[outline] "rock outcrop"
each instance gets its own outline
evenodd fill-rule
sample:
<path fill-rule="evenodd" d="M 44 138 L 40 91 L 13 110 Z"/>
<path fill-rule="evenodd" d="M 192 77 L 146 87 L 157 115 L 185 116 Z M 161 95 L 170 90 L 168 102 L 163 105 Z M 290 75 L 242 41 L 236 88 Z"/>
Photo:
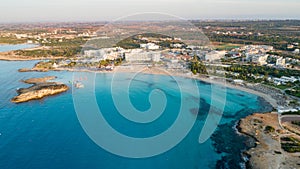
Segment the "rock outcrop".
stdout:
<path fill-rule="evenodd" d="M 52 80 L 56 78 L 57 77 L 51 76 L 47 77 L 41 78 L 35 78 L 29 79 L 22 81 L 25 83 L 32 84 L 34 85 L 28 88 L 22 88 L 17 90 L 18 96 L 15 97 L 10 100 L 14 103 L 17 103 L 28 102 L 28 101 L 41 99 L 47 96 L 55 95 L 66 91 L 70 88 L 67 85 L 55 82 L 47 82 L 48 80 Z"/>

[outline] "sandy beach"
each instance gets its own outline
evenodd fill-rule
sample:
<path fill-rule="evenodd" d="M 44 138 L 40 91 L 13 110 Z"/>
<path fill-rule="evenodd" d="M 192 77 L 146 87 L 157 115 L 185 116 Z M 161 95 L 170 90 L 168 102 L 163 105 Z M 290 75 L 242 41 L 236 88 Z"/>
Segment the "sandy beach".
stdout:
<path fill-rule="evenodd" d="M 276 100 L 270 96 L 264 93 L 248 88 L 245 86 L 237 85 L 227 82 L 226 79 L 218 77 L 211 76 L 207 77 L 196 75 L 194 75 L 191 73 L 183 73 L 171 71 L 168 71 L 164 69 L 153 67 L 150 68 L 146 67 L 134 67 L 136 68 L 128 69 L 117 68 L 113 71 L 109 73 L 124 72 L 130 72 L 135 73 L 137 72 L 149 74 L 155 74 L 171 76 L 177 76 L 181 77 L 190 78 L 202 81 L 209 83 L 218 85 L 222 85 L 222 86 L 243 91 L 259 96 L 263 98 L 268 102 L 276 109 L 278 105 Z M 100 72 L 103 73 L 105 72 Z"/>
<path fill-rule="evenodd" d="M 57 68 L 50 71 L 62 71 L 81 72 L 102 73 L 137 73 L 152 74 L 163 75 L 172 76 L 176 76 L 198 80 L 213 84 L 220 85 L 225 87 L 239 90 L 247 92 L 258 96 L 263 98 L 268 102 L 275 108 L 277 108 L 278 107 L 277 100 L 273 98 L 269 95 L 265 93 L 248 88 L 245 86 L 237 85 L 227 82 L 226 79 L 218 77 L 211 76 L 207 77 L 203 76 L 195 75 L 189 72 L 183 73 L 185 72 L 172 71 L 166 70 L 162 68 L 157 67 L 137 66 L 130 66 L 128 67 L 124 66 L 120 66 L 111 71 L 99 70 L 82 69 L 62 68 Z M 37 69 L 33 68 L 32 71 L 49 71 L 47 70 L 41 69 Z"/>
<path fill-rule="evenodd" d="M 195 75 L 190 72 L 182 72 L 166 70 L 167 69 L 156 67 L 150 67 L 142 65 L 135 65 L 133 66 L 119 66 L 110 71 L 102 70 L 93 70 L 86 68 L 77 69 L 71 68 L 57 68 L 49 70 L 47 69 L 40 69 L 35 67 L 33 68 L 26 68 L 18 70 L 21 72 L 32 71 L 44 72 L 47 71 L 60 71 L 81 72 L 102 73 L 136 73 L 153 74 L 171 76 L 177 76 L 187 78 L 189 78 L 202 81 L 212 84 L 220 85 L 225 87 L 239 90 L 247 92 L 258 96 L 263 98 L 273 106 L 273 108 L 277 108 L 278 106 L 278 98 L 274 98 L 266 93 L 260 92 L 262 91 L 253 90 L 253 85 L 252 88 L 246 86 L 238 85 L 229 82 L 224 78 L 223 78 L 207 75 L 209 76 L 203 76 Z"/>
<path fill-rule="evenodd" d="M 265 126 L 270 125 L 274 127 L 279 133 L 282 132 L 278 120 L 278 116 L 276 112 L 265 114 L 256 114 L 249 116 L 245 119 L 241 119 L 240 125 L 238 127 L 243 134 L 250 136 L 254 138 L 258 141 L 256 147 L 249 150 L 246 153 L 250 155 L 249 165 L 255 168 L 268 168 L 272 169 L 281 167 L 282 168 L 288 168 L 291 166 L 296 166 L 296 158 L 287 153 L 282 150 L 280 146 L 279 135 L 275 135 L 265 134 L 263 130 Z M 256 95 L 264 99 L 274 107 L 272 108 L 277 108 L 278 104 L 278 99 L 271 97 L 274 96 L 252 89 L 254 85 L 248 84 L 242 85 L 236 85 L 227 81 L 225 78 L 194 75 L 192 73 L 186 72 L 171 71 L 163 69 L 158 67 L 138 66 L 121 66 L 117 67 L 111 71 L 99 70 L 80 69 L 62 68 L 58 68 L 54 71 L 90 72 L 97 73 L 135 73 L 154 74 L 170 76 L 176 76 L 198 80 L 217 85 L 225 86 L 225 87 L 239 90 Z M 262 122 L 259 124 L 260 128 L 258 128 L 258 125 L 253 123 L 254 119 L 258 119 Z"/>

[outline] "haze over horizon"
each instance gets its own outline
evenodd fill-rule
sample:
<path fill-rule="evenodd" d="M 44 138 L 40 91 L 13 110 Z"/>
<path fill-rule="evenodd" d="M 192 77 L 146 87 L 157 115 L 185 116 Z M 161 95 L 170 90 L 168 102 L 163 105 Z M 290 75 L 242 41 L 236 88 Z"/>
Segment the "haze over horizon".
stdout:
<path fill-rule="evenodd" d="M 267 0 L 263 1 L 255 0 L 171 0 L 173 1 L 167 0 L 78 0 L 74 1 L 70 0 L 53 0 L 49 1 L 31 0 L 20 1 L 14 0 L 0 0 L 1 4 L 0 9 L 0 22 L 46 22 L 57 21 L 61 22 L 84 21 L 110 21 L 118 18 L 137 13 L 149 12 L 166 13 L 188 19 L 226 19 L 224 20 L 238 19 L 300 19 L 300 4 L 299 0 Z M 142 20 L 145 18 L 139 18 Z"/>

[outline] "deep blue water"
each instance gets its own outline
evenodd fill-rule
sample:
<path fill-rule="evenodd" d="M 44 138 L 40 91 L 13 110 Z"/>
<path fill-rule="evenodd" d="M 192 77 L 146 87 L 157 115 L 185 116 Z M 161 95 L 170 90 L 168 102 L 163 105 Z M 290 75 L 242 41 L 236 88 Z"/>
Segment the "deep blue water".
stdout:
<path fill-rule="evenodd" d="M 19 80 L 35 77 L 41 77 L 51 75 L 58 76 L 57 81 L 67 83 L 72 80 L 73 72 L 33 72 L 19 73 L 17 69 L 33 66 L 36 61 L 22 62 L 14 62 L 0 61 L 0 134 L 0 169 L 18 169 L 22 168 L 35 169 L 46 169 L 69 168 L 77 169 L 86 168 L 116 169 L 120 168 L 127 169 L 150 169 L 154 168 L 163 169 L 196 169 L 215 168 L 218 160 L 231 153 L 216 153 L 215 141 L 211 139 L 199 145 L 198 138 L 206 118 L 210 102 L 211 86 L 205 83 L 197 82 L 201 96 L 200 114 L 195 114 L 191 111 L 185 112 L 187 116 L 198 119 L 192 129 L 182 142 L 169 151 L 160 155 L 148 158 L 138 159 L 125 158 L 109 153 L 98 146 L 89 138 L 80 125 L 74 108 L 71 90 L 62 94 L 37 101 L 19 104 L 10 103 L 10 99 L 16 95 L 15 89 L 30 86 L 21 82 Z M 114 129 L 129 136 L 142 138 L 156 135 L 164 131 L 173 123 L 177 116 L 179 97 L 176 84 L 168 77 L 156 75 L 140 75 L 132 83 L 130 90 L 130 98 L 136 108 L 143 111 L 149 108 L 148 96 L 152 89 L 158 88 L 166 93 L 168 104 L 163 115 L 152 123 L 141 125 L 128 121 L 119 115 L 113 103 L 110 90 L 112 74 L 97 74 L 95 91 L 98 104 L 102 111 L 103 115 Z M 270 111 L 270 106 L 255 95 L 232 89 L 227 89 L 226 105 L 220 125 L 229 125 L 241 118 L 258 111 Z M 228 132 L 228 126 L 224 132 L 219 132 L 214 137 L 222 137 L 225 143 L 226 136 L 232 137 L 233 129 Z M 118 90 L 122 90 L 122 81 L 118 81 Z M 239 137 L 235 135 L 235 139 L 239 145 Z M 122 77 L 126 78 L 129 74 L 123 73 Z M 239 156 L 238 152 L 231 152 L 235 156 Z M 178 78 L 184 82 L 190 79 Z M 222 131 L 222 127 L 217 130 Z"/>

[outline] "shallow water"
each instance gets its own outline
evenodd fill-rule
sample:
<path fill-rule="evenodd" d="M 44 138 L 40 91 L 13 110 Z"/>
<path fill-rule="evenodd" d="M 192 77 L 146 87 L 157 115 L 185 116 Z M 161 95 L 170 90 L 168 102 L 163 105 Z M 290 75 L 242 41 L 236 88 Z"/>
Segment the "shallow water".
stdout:
<path fill-rule="evenodd" d="M 29 48 L 32 48 L 37 46 L 39 45 L 33 44 L 17 44 L 15 45 L 0 45 L 0 52 L 4 52 L 8 51 L 17 50 Z"/>
<path fill-rule="evenodd" d="M 36 61 L 22 62 L 14 62 L 0 61 L 0 92 L 0 169 L 14 169 L 25 168 L 36 169 L 45 168 L 49 169 L 64 168 L 90 168 L 113 169 L 117 168 L 132 169 L 142 168 L 147 169 L 157 168 L 162 169 L 196 169 L 215 168 L 218 160 L 225 156 L 239 156 L 238 151 L 245 147 L 243 138 L 234 136 L 238 148 L 234 152 L 217 153 L 214 144 L 216 140 L 210 139 L 199 145 L 198 138 L 207 116 L 211 101 L 211 85 L 201 82 L 197 82 L 200 91 L 201 99 L 189 97 L 190 100 L 196 100 L 200 102 L 200 110 L 198 114 L 191 110 L 186 112 L 186 116 L 197 119 L 189 134 L 174 148 L 160 155 L 148 158 L 138 159 L 125 158 L 110 153 L 97 146 L 86 134 L 80 124 L 75 111 L 73 103 L 72 91 L 32 102 L 17 104 L 10 103 L 10 99 L 16 95 L 15 89 L 30 86 L 21 82 L 19 80 L 35 77 L 40 77 L 51 75 L 58 76 L 57 81 L 63 82 L 70 85 L 68 81 L 72 81 L 73 73 L 69 72 L 32 72 L 20 73 L 16 70 L 20 68 L 33 66 Z M 129 93 L 133 105 L 139 110 L 144 111 L 148 109 L 150 105 L 148 98 L 150 92 L 155 88 L 165 92 L 168 103 L 163 115 L 152 123 L 140 125 L 127 120 L 119 114 L 113 103 L 110 91 L 112 74 L 97 74 L 95 81 L 95 90 L 97 102 L 103 115 L 112 127 L 119 132 L 132 137 L 144 138 L 154 136 L 165 131 L 177 118 L 180 100 L 180 95 L 177 84 L 168 77 L 157 75 L 139 75 L 131 84 Z M 232 89 L 227 89 L 226 104 L 220 125 L 235 125 L 232 123 L 254 112 L 271 111 L 271 106 L 255 95 Z M 233 132 L 226 127 L 219 127 L 218 131 L 214 137 L 233 137 Z M 126 90 L 121 87 L 126 81 L 119 80 L 116 90 Z M 124 73 L 121 77 L 130 77 L 130 74 Z M 178 78 L 183 81 L 191 81 L 190 79 Z M 240 163 L 237 159 L 234 163 Z M 229 161 L 223 160 L 223 163 Z"/>

